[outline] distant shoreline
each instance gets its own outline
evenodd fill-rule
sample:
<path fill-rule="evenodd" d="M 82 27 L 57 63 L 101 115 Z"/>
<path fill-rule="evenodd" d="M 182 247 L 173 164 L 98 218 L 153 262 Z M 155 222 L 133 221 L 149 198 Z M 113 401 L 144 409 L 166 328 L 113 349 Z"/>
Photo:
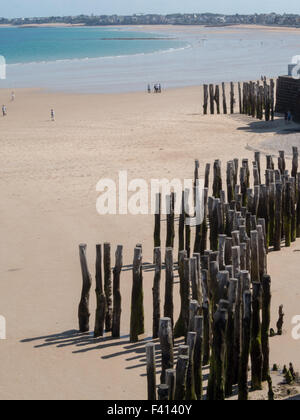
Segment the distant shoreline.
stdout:
<path fill-rule="evenodd" d="M 169 29 L 176 30 L 180 29 L 184 31 L 187 30 L 194 30 L 198 28 L 208 28 L 223 29 L 227 28 L 232 29 L 250 29 L 258 30 L 256 29 L 275 31 L 273 30 L 282 31 L 300 31 L 300 27 L 294 26 L 269 25 L 247 24 L 207 24 L 199 25 L 201 24 L 189 25 L 182 25 L 174 24 L 176 25 L 164 24 L 155 25 L 151 24 L 142 24 L 144 25 L 139 24 L 135 25 L 131 24 L 121 25 L 122 24 L 110 25 L 89 25 L 78 23 L 80 24 L 56 23 L 45 23 L 41 24 L 28 24 L 20 25 L 4 24 L 0 24 L 0 28 L 8 27 L 13 28 L 72 28 L 76 27 L 93 28 L 119 28 L 123 29 L 130 28 L 134 30 L 138 29 L 138 30 L 146 28 L 151 30 L 164 29 Z"/>

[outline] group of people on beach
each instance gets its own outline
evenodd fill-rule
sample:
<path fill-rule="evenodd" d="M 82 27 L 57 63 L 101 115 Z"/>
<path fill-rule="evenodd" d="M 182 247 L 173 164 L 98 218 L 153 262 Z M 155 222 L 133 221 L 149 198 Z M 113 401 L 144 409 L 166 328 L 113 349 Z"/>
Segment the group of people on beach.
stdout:
<path fill-rule="evenodd" d="M 7 115 L 7 108 L 5 104 L 3 104 L 2 107 L 2 111 L 3 117 L 6 117 Z M 12 103 L 15 99 L 15 94 L 14 90 L 11 94 L 11 101 Z"/>
<path fill-rule="evenodd" d="M 160 83 L 156 83 L 153 87 L 153 92 L 156 93 L 160 93 L 162 92 L 162 88 Z M 148 93 L 150 94 L 152 93 L 152 89 L 150 84 L 148 84 Z"/>
<path fill-rule="evenodd" d="M 7 108 L 5 104 L 3 104 L 2 107 L 2 113 L 3 117 L 6 117 L 7 115 Z M 55 121 L 55 113 L 54 109 L 51 109 L 50 113 L 51 121 Z M 15 94 L 14 90 L 11 94 L 11 102 L 14 102 L 15 100 Z"/>

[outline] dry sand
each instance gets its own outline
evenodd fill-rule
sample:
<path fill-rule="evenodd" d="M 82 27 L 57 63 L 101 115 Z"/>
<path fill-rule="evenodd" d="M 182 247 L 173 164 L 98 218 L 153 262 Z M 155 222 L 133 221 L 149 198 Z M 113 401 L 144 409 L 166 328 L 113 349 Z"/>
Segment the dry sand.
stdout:
<path fill-rule="evenodd" d="M 227 160 L 237 157 L 253 159 L 253 149 L 269 148 L 264 142 L 272 141 L 275 132 L 285 128 L 281 121 L 266 126 L 245 116 L 201 116 L 201 91 L 198 87 L 171 90 L 157 96 L 140 93 L 113 95 L 73 95 L 50 93 L 39 90 L 17 90 L 15 103 L 9 102 L 10 91 L 0 90 L 0 102 L 7 104 L 8 116 L 0 119 L 0 167 L 1 201 L 0 205 L 1 229 L 1 252 L 0 313 L 7 318 L 7 341 L 0 341 L 0 399 L 142 399 L 146 397 L 144 342 L 132 345 L 128 340 L 131 285 L 131 271 L 122 273 L 122 292 L 123 304 L 121 340 L 98 339 L 77 334 L 77 309 L 81 288 L 81 278 L 78 254 L 78 244 L 85 241 L 88 245 L 88 259 L 94 277 L 95 244 L 110 241 L 114 250 L 117 244 L 124 244 L 124 264 L 131 264 L 135 243 L 142 243 L 144 247 L 144 262 L 151 262 L 153 242 L 153 216 L 99 216 L 96 211 L 96 184 L 101 177 L 117 178 L 119 170 L 128 170 L 130 178 L 189 178 L 193 176 L 194 159 L 199 158 L 202 176 L 205 163 L 220 157 L 224 167 Z M 272 327 L 276 326 L 278 305 L 283 304 L 286 316 L 283 336 L 271 339 L 271 362 L 283 365 L 291 361 L 300 370 L 300 342 L 291 338 L 291 317 L 300 313 L 299 300 L 299 256 L 300 244 L 298 240 L 291 248 L 269 256 L 269 269 L 273 282 Z M 151 291 L 153 276 L 151 272 L 145 274 L 145 312 L 147 336 L 151 335 L 152 313 Z M 91 328 L 94 320 L 95 299 L 93 291 L 91 297 Z M 50 122 L 50 110 L 53 106 L 56 112 L 56 122 Z M 293 139 L 287 146 L 291 150 Z M 178 283 L 174 289 L 178 296 Z"/>

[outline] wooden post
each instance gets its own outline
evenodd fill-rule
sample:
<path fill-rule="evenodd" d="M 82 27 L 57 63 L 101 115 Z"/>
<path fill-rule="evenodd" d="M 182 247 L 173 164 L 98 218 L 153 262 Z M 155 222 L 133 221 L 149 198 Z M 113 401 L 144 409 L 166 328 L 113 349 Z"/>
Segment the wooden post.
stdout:
<path fill-rule="evenodd" d="M 281 336 L 282 335 L 282 331 L 284 316 L 285 314 L 283 312 L 283 305 L 280 305 L 279 308 L 279 313 L 278 311 L 279 317 L 276 325 L 277 327 L 277 335 Z"/>
<path fill-rule="evenodd" d="M 210 103 L 210 112 L 213 116 L 214 112 L 214 98 L 215 100 L 214 93 L 214 86 L 215 85 L 211 84 L 209 86 Z"/>
<path fill-rule="evenodd" d="M 158 247 L 154 249 L 154 261 L 155 269 L 154 282 L 152 291 L 153 297 L 153 339 L 158 338 L 159 328 L 159 321 L 161 317 L 161 311 L 160 307 L 161 301 L 160 293 L 161 275 L 162 268 L 161 249 Z"/>
<path fill-rule="evenodd" d="M 96 281 L 96 293 L 97 307 L 96 311 L 95 320 L 94 337 L 97 338 L 104 335 L 104 328 L 107 308 L 106 303 L 106 299 L 105 295 L 103 291 L 102 266 L 102 247 L 99 243 L 96 247 L 96 277 L 95 275 Z"/>
<path fill-rule="evenodd" d="M 279 151 L 278 166 L 279 172 L 280 170 L 281 175 L 284 175 L 286 168 L 285 156 L 285 152 L 283 151 Z"/>
<path fill-rule="evenodd" d="M 226 114 L 227 114 L 227 108 L 226 97 L 225 84 L 223 81 L 222 85 L 222 89 L 223 105 L 223 113 Z"/>
<path fill-rule="evenodd" d="M 240 271 L 240 246 L 235 246 L 233 247 L 232 248 L 232 256 L 233 274 L 234 278 L 238 278 L 237 277 Z"/>
<path fill-rule="evenodd" d="M 206 270 L 202 270 L 202 277 L 203 299 L 203 305 L 202 307 L 203 317 L 203 364 L 204 366 L 208 365 L 210 358 L 210 342 L 211 332 L 210 309 L 209 292 L 208 287 L 208 270 L 204 269 Z"/>
<path fill-rule="evenodd" d="M 89 307 L 89 303 L 90 291 L 92 282 L 90 273 L 89 272 L 87 263 L 86 254 L 87 244 L 80 244 L 79 247 L 80 265 L 81 263 L 82 279 L 83 282 L 82 287 L 81 300 L 79 306 L 78 312 L 79 324 L 79 328 L 80 332 L 84 333 L 89 331 L 89 320 L 90 316 Z"/>
<path fill-rule="evenodd" d="M 225 265 L 232 265 L 232 250 L 233 242 L 231 237 L 226 237 L 225 246 Z"/>
<path fill-rule="evenodd" d="M 203 254 L 205 250 L 206 248 L 207 250 L 207 235 L 208 231 L 207 220 L 207 213 L 208 193 L 208 188 L 205 188 L 204 191 L 204 215 L 203 222 L 201 228 L 201 235 L 200 250 L 200 254 Z"/>
<path fill-rule="evenodd" d="M 194 322 L 195 316 L 197 316 L 198 315 L 200 306 L 197 300 L 191 300 L 190 302 L 190 306 L 189 323 L 189 332 L 193 332 L 194 330 Z"/>
<path fill-rule="evenodd" d="M 147 370 L 147 380 L 148 396 L 148 400 L 151 401 L 155 401 L 156 399 L 156 370 L 155 349 L 155 344 L 153 343 L 148 343 L 146 346 L 146 350 Z"/>
<path fill-rule="evenodd" d="M 210 164 L 206 164 L 205 173 L 205 188 L 209 188 L 209 184 L 210 170 Z"/>
<path fill-rule="evenodd" d="M 158 400 L 161 401 L 168 401 L 169 399 L 169 386 L 165 384 L 160 384 L 158 387 Z"/>
<path fill-rule="evenodd" d="M 230 104 L 231 114 L 234 114 L 234 105 L 235 101 L 234 96 L 234 85 L 232 81 L 230 84 Z"/>
<path fill-rule="evenodd" d="M 252 284 L 253 288 L 252 311 L 252 320 L 251 343 L 251 362 L 252 390 L 262 390 L 262 370 L 263 364 L 261 336 L 261 322 L 260 313 L 262 292 L 261 283 L 254 281 Z"/>
<path fill-rule="evenodd" d="M 143 290 L 142 267 L 142 248 L 138 247 L 134 249 L 133 272 L 133 282 L 131 302 L 131 309 L 130 332 L 130 342 L 137 342 L 139 335 L 144 333 L 144 318 L 143 295 Z"/>
<path fill-rule="evenodd" d="M 187 253 L 188 258 L 190 258 L 191 250 L 191 226 L 187 223 L 185 223 L 185 249 Z M 189 214 L 188 214 L 190 210 L 189 203 L 189 196 L 190 192 L 187 188 L 185 191 L 185 209 L 187 217 L 189 217 Z"/>
<path fill-rule="evenodd" d="M 199 305 L 202 304 L 202 300 L 201 281 L 201 258 L 200 254 L 196 253 L 194 253 L 192 258 L 191 261 L 191 272 L 192 294 L 192 299 L 198 302 Z"/>
<path fill-rule="evenodd" d="M 241 84 L 242 83 L 238 82 L 238 86 L 239 100 L 239 113 L 242 114 L 242 95 L 241 88 Z"/>
<path fill-rule="evenodd" d="M 169 388 L 169 398 L 167 398 L 171 401 L 174 401 L 175 397 L 175 393 L 176 377 L 176 370 L 174 369 L 167 369 L 166 372 L 166 384 Z"/>
<path fill-rule="evenodd" d="M 187 344 L 189 348 L 189 363 L 187 375 L 187 385 L 186 396 L 186 400 L 190 401 L 193 400 L 197 400 L 197 397 L 195 391 L 195 387 L 194 366 L 194 357 L 195 351 L 196 337 L 196 333 L 194 332 L 189 332 L 187 338 Z"/>
<path fill-rule="evenodd" d="M 206 85 L 203 86 L 204 98 L 204 102 L 203 100 L 204 104 L 203 107 L 204 115 L 207 115 L 208 111 L 208 86 Z"/>
<path fill-rule="evenodd" d="M 112 329 L 112 278 L 111 273 L 112 275 L 111 262 L 111 247 L 110 243 L 105 243 L 104 246 L 104 288 L 106 297 L 107 309 L 105 324 L 106 326 L 106 332 L 110 332 Z"/>
<path fill-rule="evenodd" d="M 169 318 L 161 318 L 160 321 L 159 336 L 161 348 L 162 356 L 162 364 L 161 381 L 162 385 L 166 383 L 166 369 L 172 369 L 174 364 L 173 340 L 172 328 L 171 319 Z"/>
<path fill-rule="evenodd" d="M 299 157 L 298 153 L 298 149 L 297 147 L 293 147 L 293 152 L 292 167 L 292 171 L 291 173 L 292 177 L 296 179 L 298 171 L 298 157 Z"/>
<path fill-rule="evenodd" d="M 226 335 L 226 365 L 225 388 L 225 396 L 227 397 L 231 396 L 233 392 L 234 376 L 234 351 L 233 347 L 234 339 L 235 314 L 235 307 L 237 299 L 237 293 L 238 281 L 234 278 L 230 279 L 228 294 L 229 299 L 228 318 L 228 323 Z"/>
<path fill-rule="evenodd" d="M 258 233 L 256 229 L 255 231 L 251 231 L 251 276 L 252 282 L 260 282 L 259 260 L 258 236 Z"/>
<path fill-rule="evenodd" d="M 259 174 L 259 186 L 261 183 L 261 156 L 260 152 L 255 152 L 255 161 L 257 165 L 257 167 Z"/>
<path fill-rule="evenodd" d="M 213 194 L 214 198 L 220 198 L 220 192 L 222 189 L 222 184 L 221 165 L 221 161 L 219 160 L 215 160 L 214 165 L 214 173 L 213 190 Z"/>
<path fill-rule="evenodd" d="M 261 225 L 257 225 L 258 239 L 259 260 L 259 269 L 260 281 L 262 281 L 262 279 L 263 275 L 267 273 L 267 256 L 265 246 L 265 241 L 264 237 L 263 228 Z"/>
<path fill-rule="evenodd" d="M 245 291 L 243 297 L 243 310 L 242 333 L 242 348 L 240 368 L 239 372 L 238 391 L 238 396 L 239 400 L 248 400 L 248 378 L 249 356 L 250 352 L 251 332 L 251 321 L 252 317 L 251 298 L 251 291 Z"/>
<path fill-rule="evenodd" d="M 271 277 L 268 275 L 264 275 L 262 279 L 263 296 L 262 307 L 262 351 L 263 357 L 262 380 L 267 381 L 270 374 L 269 361 L 270 346 L 269 345 L 269 333 L 271 314 L 270 316 L 271 304 Z"/>
<path fill-rule="evenodd" d="M 164 316 L 165 318 L 169 318 L 171 319 L 172 329 L 173 331 L 174 321 L 174 305 L 173 300 L 174 278 L 174 274 L 173 269 L 174 271 L 173 262 L 173 249 L 171 248 L 167 248 L 165 257 L 166 267 L 165 274 L 166 272 L 165 291 Z"/>
<path fill-rule="evenodd" d="M 215 90 L 215 98 L 217 110 L 217 114 L 220 114 L 220 90 L 218 85 L 216 85 Z"/>
<path fill-rule="evenodd" d="M 207 395 L 207 399 L 212 401 L 225 400 L 225 354 L 226 346 L 225 339 L 227 324 L 228 317 L 227 310 L 223 309 L 222 310 L 218 309 L 214 316 L 213 331 L 212 359 L 210 371 Z"/>
<path fill-rule="evenodd" d="M 296 198 L 297 196 L 296 214 L 296 234 L 298 239 L 300 236 L 300 173 L 298 173 L 297 176 L 297 191 Z"/>
<path fill-rule="evenodd" d="M 185 193 L 183 190 L 182 194 L 182 198 L 181 211 L 179 219 L 179 225 L 178 238 L 179 238 L 178 253 L 181 252 L 179 251 L 184 251 L 185 247 L 185 236 L 184 238 L 185 230 Z M 179 257 L 179 253 L 178 255 L 178 259 Z"/>
<path fill-rule="evenodd" d="M 154 248 L 160 247 L 161 245 L 161 193 L 157 193 L 159 194 L 156 194 L 156 199 L 155 218 L 154 238 Z"/>
<path fill-rule="evenodd" d="M 275 218 L 274 239 L 274 250 L 276 251 L 280 251 L 281 249 L 282 227 L 282 215 L 283 193 L 283 187 L 282 183 L 277 183 L 276 185 L 275 206 Z"/>
<path fill-rule="evenodd" d="M 117 248 L 115 258 L 115 265 L 113 273 L 114 274 L 113 279 L 113 306 L 112 329 L 112 337 L 116 338 L 120 338 L 121 313 L 121 301 L 122 303 L 120 288 L 120 277 L 123 265 L 123 246 L 119 245 Z"/>
<path fill-rule="evenodd" d="M 189 356 L 180 355 L 178 358 L 176 369 L 176 379 L 175 400 L 177 401 L 181 401 L 185 400 L 186 394 L 186 388 L 187 374 L 189 362 Z"/>
<path fill-rule="evenodd" d="M 286 247 L 290 247 L 291 245 L 292 222 L 292 208 L 291 204 L 292 198 L 291 199 L 292 193 L 292 186 L 290 182 L 288 180 L 285 185 L 285 191 L 284 220 L 284 225 L 285 243 Z"/>
<path fill-rule="evenodd" d="M 196 316 L 194 320 L 194 330 L 196 333 L 195 351 L 194 358 L 194 369 L 195 385 L 195 389 L 196 395 L 198 400 L 202 400 L 203 396 L 203 382 L 202 367 L 203 345 L 203 316 Z"/>
<path fill-rule="evenodd" d="M 179 318 L 175 326 L 174 331 L 174 338 L 178 338 L 183 336 L 186 337 L 188 331 L 189 323 L 189 311 L 190 289 L 190 280 L 191 276 L 190 271 L 190 260 L 184 257 L 186 256 L 186 251 L 181 251 L 180 254 L 179 266 L 180 282 L 181 311 L 180 312 Z"/>

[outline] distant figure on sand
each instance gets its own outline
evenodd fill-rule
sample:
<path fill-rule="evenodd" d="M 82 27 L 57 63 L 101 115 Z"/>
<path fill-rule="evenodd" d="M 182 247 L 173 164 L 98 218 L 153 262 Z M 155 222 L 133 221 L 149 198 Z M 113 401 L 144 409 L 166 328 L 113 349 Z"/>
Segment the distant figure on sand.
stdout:
<path fill-rule="evenodd" d="M 13 102 L 15 99 L 15 94 L 14 90 L 11 94 L 11 101 Z"/>
<path fill-rule="evenodd" d="M 154 85 L 154 92 L 157 93 L 161 93 L 162 91 L 161 85 L 162 84 L 158 83 Z"/>
<path fill-rule="evenodd" d="M 149 95 L 151 92 L 151 87 L 149 83 L 147 88 Z"/>
<path fill-rule="evenodd" d="M 3 117 L 7 116 L 7 110 L 5 105 L 3 105 L 2 108 Z"/>
<path fill-rule="evenodd" d="M 51 109 L 51 120 L 54 121 L 55 121 L 55 114 L 54 109 Z"/>

